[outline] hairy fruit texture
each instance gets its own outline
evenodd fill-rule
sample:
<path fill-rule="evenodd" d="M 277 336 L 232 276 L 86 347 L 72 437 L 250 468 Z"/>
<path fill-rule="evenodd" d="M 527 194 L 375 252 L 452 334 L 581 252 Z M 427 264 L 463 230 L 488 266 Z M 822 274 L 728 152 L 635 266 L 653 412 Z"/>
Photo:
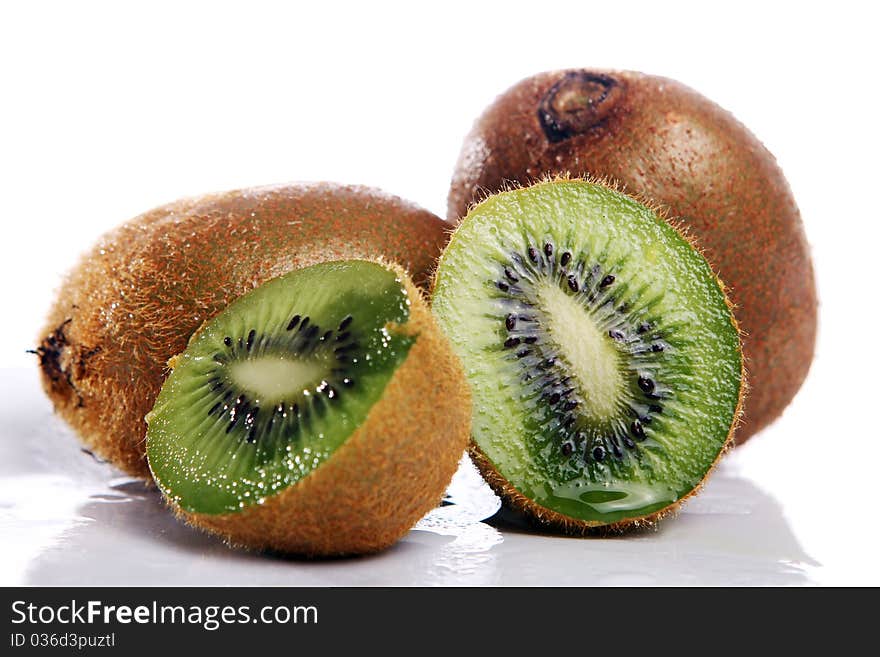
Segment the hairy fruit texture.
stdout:
<path fill-rule="evenodd" d="M 148 416 L 147 452 L 156 483 L 176 512 L 191 524 L 219 535 L 234 545 L 312 556 L 373 553 L 394 543 L 440 501 L 470 437 L 470 394 L 460 363 L 436 323 L 421 293 L 398 266 L 359 261 L 327 262 L 276 278 L 232 303 L 195 335 L 163 386 L 155 407 Z M 225 414 L 205 410 L 224 390 L 208 383 L 224 379 L 251 402 Z M 236 327 L 258 326 L 244 342 L 244 350 L 213 360 L 211 356 Z M 269 361 L 285 366 L 310 363 L 318 372 L 304 368 L 277 388 Z M 326 371 L 308 345 L 326 345 L 337 354 Z M 323 329 L 304 341 L 287 342 L 305 322 Z M 350 331 L 358 337 L 356 351 L 337 346 Z M 254 364 L 253 373 L 241 379 L 229 366 Z M 333 380 L 338 367 L 349 380 Z"/>
<path fill-rule="evenodd" d="M 165 376 L 169 359 L 184 349 L 194 330 L 234 299 L 263 282 L 297 268 L 329 260 L 384 257 L 408 269 L 417 284 L 426 285 L 437 255 L 448 238 L 446 223 L 430 213 L 396 197 L 369 188 L 323 183 L 252 188 L 182 200 L 153 210 L 127 222 L 102 237 L 67 276 L 50 311 L 37 349 L 44 387 L 59 414 L 76 430 L 90 450 L 134 476 L 150 477 L 144 456 L 145 416 L 153 404 Z"/>
<path fill-rule="evenodd" d="M 612 180 L 623 190 L 661 207 L 695 237 L 708 260 L 728 286 L 742 332 L 751 390 L 737 441 L 744 441 L 776 418 L 793 398 L 807 374 L 813 357 L 817 323 L 817 302 L 811 258 L 799 211 L 782 171 L 766 148 L 731 114 L 677 81 L 624 71 L 568 70 L 542 73 L 519 82 L 496 99 L 483 113 L 466 139 L 453 176 L 449 197 L 448 218 L 455 222 L 465 215 L 469 206 L 490 193 L 543 179 L 548 175 L 567 174 Z"/>

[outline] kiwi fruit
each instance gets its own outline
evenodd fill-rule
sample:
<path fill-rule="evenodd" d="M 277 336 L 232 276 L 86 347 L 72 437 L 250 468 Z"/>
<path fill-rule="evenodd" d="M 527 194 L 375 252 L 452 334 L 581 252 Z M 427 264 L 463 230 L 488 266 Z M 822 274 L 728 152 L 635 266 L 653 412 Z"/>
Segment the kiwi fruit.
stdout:
<path fill-rule="evenodd" d="M 477 121 L 462 148 L 449 193 L 449 220 L 456 221 L 485 193 L 501 190 L 512 183 L 527 184 L 548 174 L 568 173 L 614 180 L 623 190 L 658 204 L 688 228 L 715 269 L 729 287 L 743 335 L 744 352 L 749 373 L 750 392 L 737 442 L 744 441 L 778 417 L 800 388 L 812 362 L 817 326 L 817 303 L 812 262 L 799 211 L 786 180 L 771 153 L 727 111 L 677 81 L 633 72 L 593 70 L 565 70 L 542 73 L 521 81 L 496 99 Z"/>
<path fill-rule="evenodd" d="M 672 511 L 699 488 L 733 436 L 744 393 L 744 372 L 739 331 L 722 283 L 692 242 L 650 208 L 605 185 L 592 181 L 555 179 L 493 195 L 473 207 L 456 230 L 438 262 L 431 307 L 464 366 L 473 396 L 471 456 L 489 483 L 510 506 L 543 525 L 573 533 L 616 530 L 651 522 Z"/>
<path fill-rule="evenodd" d="M 372 261 L 355 260 L 320 263 L 278 277 L 239 297 L 196 332 L 184 352 L 171 360 L 172 369 L 147 417 L 147 457 L 154 479 L 167 500 L 186 520 L 237 545 L 305 555 L 342 555 L 375 552 L 395 542 L 425 513 L 438 504 L 466 448 L 470 433 L 470 397 L 461 367 L 421 295 L 401 268 Z"/>
<path fill-rule="evenodd" d="M 134 476 L 150 477 L 144 454 L 145 414 L 151 409 L 165 377 L 167 360 L 183 350 L 196 329 L 237 297 L 265 281 L 304 266 L 330 260 L 383 257 L 404 267 L 419 285 L 427 285 L 436 258 L 448 237 L 446 221 L 405 201 L 371 188 L 323 183 L 252 188 L 182 200 L 158 208 L 131 220 L 102 237 L 65 278 L 50 311 L 37 348 L 43 386 L 60 416 L 74 428 L 92 452 Z"/>

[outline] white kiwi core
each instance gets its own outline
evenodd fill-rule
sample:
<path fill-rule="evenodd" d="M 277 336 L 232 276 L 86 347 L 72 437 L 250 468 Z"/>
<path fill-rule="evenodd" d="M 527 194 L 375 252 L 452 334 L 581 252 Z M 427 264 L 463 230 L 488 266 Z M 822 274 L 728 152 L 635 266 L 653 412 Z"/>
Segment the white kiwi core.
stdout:
<path fill-rule="evenodd" d="M 303 394 L 308 394 L 308 389 L 312 388 L 326 376 L 326 365 L 317 359 L 295 359 L 272 356 L 234 361 L 228 365 L 229 375 L 239 388 L 253 395 L 256 400 L 271 404 Z"/>
<path fill-rule="evenodd" d="M 602 331 L 592 317 L 576 299 L 562 290 L 558 285 L 549 282 L 538 289 L 539 302 L 545 310 L 543 324 L 562 357 L 574 373 L 584 403 L 579 413 L 597 422 L 605 422 L 614 418 L 619 412 L 619 405 L 625 391 L 620 355 L 613 341 L 606 332 Z"/>

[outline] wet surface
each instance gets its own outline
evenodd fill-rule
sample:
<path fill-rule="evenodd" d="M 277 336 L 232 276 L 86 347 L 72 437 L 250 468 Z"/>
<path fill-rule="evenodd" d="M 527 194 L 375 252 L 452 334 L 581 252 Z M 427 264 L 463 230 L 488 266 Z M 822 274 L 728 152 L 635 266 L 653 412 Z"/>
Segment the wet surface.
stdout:
<path fill-rule="evenodd" d="M 144 483 L 121 476 L 117 470 L 83 453 L 76 438 L 52 412 L 32 376 L 22 372 L 3 375 L 2 436 L 0 443 L 0 530 L 4 538 L 0 585 L 241 585 L 362 586 L 385 585 L 808 585 L 821 581 L 823 567 L 801 544 L 778 500 L 742 474 L 741 462 L 723 463 L 700 495 L 692 499 L 679 514 L 659 526 L 612 538 L 570 538 L 538 532 L 505 510 L 468 461 L 464 460 L 442 505 L 430 513 L 396 546 L 378 555 L 353 559 L 303 560 L 230 549 L 220 541 L 180 523 L 163 504 L 157 491 Z"/>

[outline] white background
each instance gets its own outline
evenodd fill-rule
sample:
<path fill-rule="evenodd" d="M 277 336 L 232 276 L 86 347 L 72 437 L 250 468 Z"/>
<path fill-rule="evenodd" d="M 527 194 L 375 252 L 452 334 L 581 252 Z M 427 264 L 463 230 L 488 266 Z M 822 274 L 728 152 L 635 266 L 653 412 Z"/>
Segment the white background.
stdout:
<path fill-rule="evenodd" d="M 378 186 L 445 216 L 448 183 L 461 142 L 477 115 L 496 95 L 523 77 L 548 69 L 583 66 L 633 69 L 679 79 L 733 112 L 776 154 L 799 203 L 816 262 L 821 308 L 819 351 L 807 383 L 784 417 L 735 455 L 737 466 L 782 504 L 785 516 L 806 551 L 821 567 L 816 582 L 880 584 L 875 510 L 880 504 L 880 434 L 875 396 L 880 392 L 880 371 L 873 334 L 877 329 L 878 171 L 877 12 L 872 3 L 507 2 L 381 3 L 148 2 L 135 9 L 127 3 L 4 3 L 0 9 L 0 273 L 4 316 L 0 326 L 0 368 L 34 370 L 33 356 L 27 355 L 62 275 L 103 231 L 156 205 L 187 195 L 282 181 L 328 180 Z M 0 427 L 0 441 L 17 441 L 7 424 Z"/>

